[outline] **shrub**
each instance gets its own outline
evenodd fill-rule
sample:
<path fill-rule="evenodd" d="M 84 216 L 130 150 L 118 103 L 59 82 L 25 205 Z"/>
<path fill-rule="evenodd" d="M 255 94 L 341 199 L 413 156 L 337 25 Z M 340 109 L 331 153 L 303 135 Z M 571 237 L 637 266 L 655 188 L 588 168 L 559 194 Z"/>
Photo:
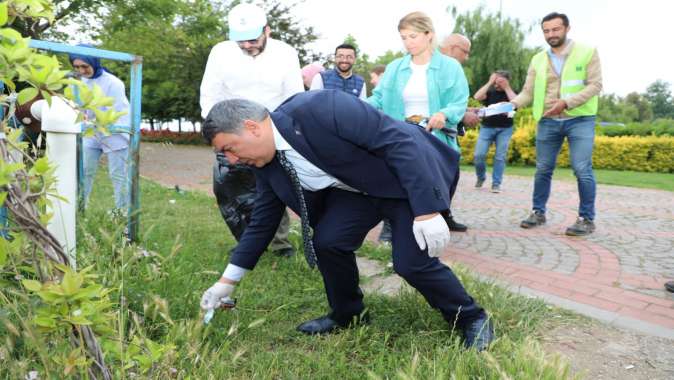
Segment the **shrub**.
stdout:
<path fill-rule="evenodd" d="M 206 143 L 200 132 L 175 132 L 167 130 L 150 131 L 146 130 L 141 130 L 141 141 L 148 142 L 155 142 L 179 144 L 202 145 L 206 145 Z"/>
<path fill-rule="evenodd" d="M 593 157 L 593 167 L 599 169 L 630 170 L 646 172 L 674 173 L 674 136 L 665 135 L 635 136 L 627 136 L 613 137 L 600 135 L 595 137 Z M 507 157 L 510 164 L 535 165 L 536 161 L 535 143 L 536 123 L 531 119 L 524 119 L 514 130 Z M 460 140 L 464 162 L 473 163 L 473 154 L 476 141 L 479 134 L 477 130 L 471 130 Z M 564 142 L 557 162 L 559 167 L 570 167 L 569 160 L 568 143 Z M 492 146 L 487 156 L 488 163 L 492 165 L 495 148 Z"/>
<path fill-rule="evenodd" d="M 642 123 L 636 122 L 623 125 L 613 125 L 599 126 L 596 130 L 597 134 L 611 137 L 624 136 L 674 136 L 674 119 L 658 119 L 649 123 Z"/>

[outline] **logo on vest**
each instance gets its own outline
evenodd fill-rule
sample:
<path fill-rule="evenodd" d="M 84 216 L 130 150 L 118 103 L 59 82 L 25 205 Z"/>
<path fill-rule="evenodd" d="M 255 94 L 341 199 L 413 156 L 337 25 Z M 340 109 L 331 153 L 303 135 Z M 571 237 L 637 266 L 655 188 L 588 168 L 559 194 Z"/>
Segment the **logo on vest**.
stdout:
<path fill-rule="evenodd" d="M 581 66 L 576 66 L 576 71 L 581 72 L 579 71 L 583 71 L 583 67 Z"/>

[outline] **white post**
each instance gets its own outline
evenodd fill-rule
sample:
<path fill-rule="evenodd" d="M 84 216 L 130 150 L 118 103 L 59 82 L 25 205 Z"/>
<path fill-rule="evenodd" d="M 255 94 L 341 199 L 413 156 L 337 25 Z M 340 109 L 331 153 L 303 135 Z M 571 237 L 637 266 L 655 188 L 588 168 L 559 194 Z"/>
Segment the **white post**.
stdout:
<path fill-rule="evenodd" d="M 46 132 L 46 137 L 47 148 L 46 155 L 51 164 L 55 165 L 56 191 L 62 199 L 51 197 L 52 206 L 49 211 L 54 214 L 48 225 L 48 230 L 58 239 L 69 258 L 71 267 L 76 268 L 76 224 L 77 192 L 77 153 L 76 138 L 82 129 L 77 121 L 77 112 L 60 97 L 52 97 L 51 106 L 44 100 L 37 101 L 31 107 L 31 114 L 42 122 L 42 130 Z"/>

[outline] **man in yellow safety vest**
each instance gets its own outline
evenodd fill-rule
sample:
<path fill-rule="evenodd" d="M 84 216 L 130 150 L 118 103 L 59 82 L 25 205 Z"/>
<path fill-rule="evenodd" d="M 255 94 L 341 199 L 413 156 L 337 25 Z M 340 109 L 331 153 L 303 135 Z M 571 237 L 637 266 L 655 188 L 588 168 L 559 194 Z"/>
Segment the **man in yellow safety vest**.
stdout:
<path fill-rule="evenodd" d="M 540 52 L 533 57 L 528 72 L 525 84 L 519 95 L 510 102 L 517 108 L 524 107 L 533 102 L 533 115 L 538 123 L 536 135 L 536 169 L 533 198 L 533 213 L 519 225 L 523 228 L 532 228 L 546 223 L 546 204 L 550 194 L 551 180 L 558 154 L 565 137 L 568 141 L 571 165 L 577 178 L 580 202 L 578 220 L 565 231 L 567 235 L 582 236 L 592 233 L 594 229 L 596 185 L 592 167 L 592 155 L 594 139 L 595 118 L 598 106 L 598 95 L 602 88 L 602 78 L 599 57 L 596 49 L 568 39 L 567 34 L 570 29 L 568 17 L 564 14 L 551 13 L 543 18 L 541 25 L 544 36 L 550 48 Z"/>

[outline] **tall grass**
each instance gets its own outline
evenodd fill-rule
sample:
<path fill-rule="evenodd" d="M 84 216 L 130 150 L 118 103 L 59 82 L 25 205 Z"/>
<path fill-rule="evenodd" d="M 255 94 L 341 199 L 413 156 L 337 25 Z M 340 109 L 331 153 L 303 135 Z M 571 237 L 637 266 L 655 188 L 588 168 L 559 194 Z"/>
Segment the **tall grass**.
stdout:
<path fill-rule="evenodd" d="M 488 310 L 493 318 L 498 338 L 487 354 L 463 349 L 460 337 L 418 293 L 407 287 L 396 296 L 366 295 L 366 303 L 372 317 L 371 323 L 328 336 L 306 336 L 294 330 L 297 324 L 324 314 L 328 309 L 319 272 L 308 268 L 301 254 L 288 259 L 265 254 L 255 270 L 249 273 L 236 291 L 238 305 L 233 311 L 217 313 L 211 324 L 203 327 L 198 303 L 202 292 L 216 280 L 226 264 L 229 251 L 235 244 L 219 215 L 213 198 L 192 192 L 179 193 L 147 181 L 142 182 L 141 246 L 122 247 L 122 226 L 109 219 L 105 213 L 112 204 L 111 189 L 102 173 L 98 179 L 86 217 L 79 222 L 78 252 L 82 265 L 93 264 L 110 284 L 119 284 L 120 334 L 129 341 L 133 335 L 156 343 L 150 368 L 145 370 L 129 356 L 124 363 L 128 369 L 117 369 L 119 378 L 248 379 L 552 379 L 573 378 L 566 363 L 557 357 L 545 354 L 536 338 L 552 318 L 563 314 L 540 301 L 517 296 L 492 283 L 479 281 L 462 268 L 454 268 L 471 294 Z M 359 254 L 387 261 L 387 250 L 367 245 Z M 292 237 L 296 244 L 300 241 L 296 229 Z"/>

